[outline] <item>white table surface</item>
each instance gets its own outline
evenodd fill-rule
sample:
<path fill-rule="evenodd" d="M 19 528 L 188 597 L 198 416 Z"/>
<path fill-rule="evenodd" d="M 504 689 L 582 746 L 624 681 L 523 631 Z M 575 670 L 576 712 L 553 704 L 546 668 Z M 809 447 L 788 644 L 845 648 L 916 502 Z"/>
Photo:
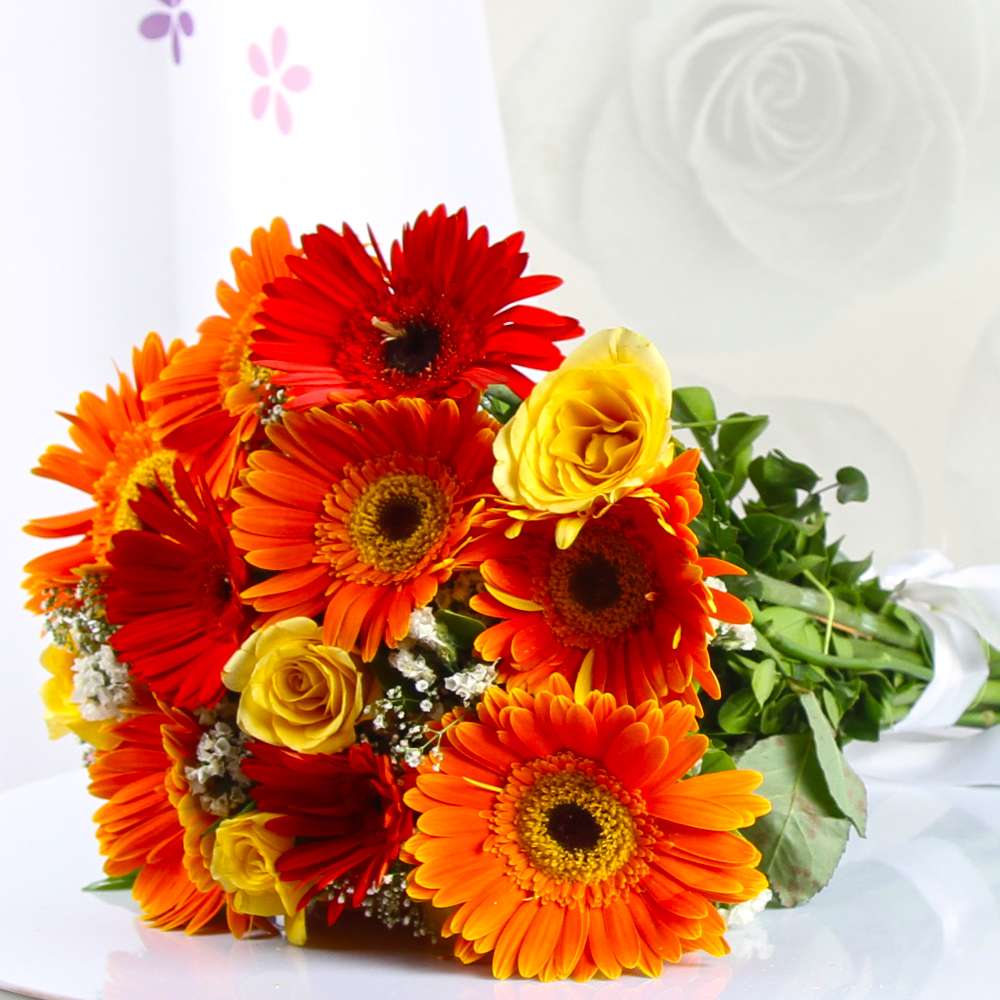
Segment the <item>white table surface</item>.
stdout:
<path fill-rule="evenodd" d="M 0 794 L 0 857 L 3 861 L 4 901 L 0 909 L 0 991 L 55 1000 L 260 1000 L 264 998 L 397 997 L 514 1000 L 523 997 L 676 997 L 683 1000 L 876 997 L 891 1000 L 997 997 L 1000 970 L 1000 790 L 873 785 L 869 839 L 853 840 L 831 886 L 807 906 L 795 911 L 768 910 L 752 926 L 729 934 L 734 953 L 725 959 L 693 958 L 653 981 L 628 976 L 614 983 L 543 985 L 531 982 L 494 983 L 482 967 L 466 967 L 411 947 L 404 951 L 378 931 L 299 950 L 276 941 L 237 942 L 224 935 L 187 937 L 144 927 L 127 893 L 84 894 L 78 887 L 101 876 L 89 817 L 97 803 L 86 794 L 84 774 L 70 773 Z"/>

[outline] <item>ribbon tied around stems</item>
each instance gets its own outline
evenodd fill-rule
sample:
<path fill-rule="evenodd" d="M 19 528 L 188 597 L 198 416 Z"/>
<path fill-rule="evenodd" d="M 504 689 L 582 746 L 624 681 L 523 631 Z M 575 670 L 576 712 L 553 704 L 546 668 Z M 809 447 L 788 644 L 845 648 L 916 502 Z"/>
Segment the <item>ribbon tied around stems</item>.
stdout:
<path fill-rule="evenodd" d="M 852 743 L 846 753 L 853 766 L 867 777 L 958 785 L 1000 785 L 1000 727 L 980 731 L 954 725 L 975 699 L 990 675 L 985 642 L 1000 649 L 1000 565 L 986 565 L 957 569 L 941 552 L 924 549 L 887 568 L 879 577 L 882 585 L 893 590 L 893 599 L 924 622 L 933 639 L 934 675 L 906 717 L 889 729 L 876 744 Z"/>

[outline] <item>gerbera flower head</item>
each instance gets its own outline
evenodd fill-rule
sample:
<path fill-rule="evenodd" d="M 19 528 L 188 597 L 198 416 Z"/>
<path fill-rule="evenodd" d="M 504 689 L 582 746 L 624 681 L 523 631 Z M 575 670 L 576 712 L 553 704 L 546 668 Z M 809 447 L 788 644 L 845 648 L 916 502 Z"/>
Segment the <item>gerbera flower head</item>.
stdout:
<path fill-rule="evenodd" d="M 477 544 L 485 590 L 471 600 L 474 610 L 501 621 L 480 633 L 475 646 L 483 660 L 500 660 L 501 675 L 512 685 L 538 689 L 556 672 L 584 688 L 611 692 L 619 702 L 637 704 L 647 699 L 681 698 L 701 710 L 695 683 L 711 697 L 720 697 L 719 685 L 710 664 L 707 645 L 714 632 L 712 619 L 743 623 L 749 621 L 749 611 L 736 597 L 708 586 L 707 577 L 744 571 L 720 560 L 699 558 L 689 523 L 701 507 L 695 474 L 698 452 L 687 452 L 675 461 L 649 496 L 628 496 L 585 523 L 572 545 L 560 549 L 555 520 L 529 521 L 514 539 L 497 531 Z"/>
<path fill-rule="evenodd" d="M 253 612 L 239 597 L 248 580 L 248 568 L 233 544 L 225 520 L 203 479 L 188 473 L 178 460 L 169 471 L 168 488 L 144 488 L 130 506 L 141 527 L 116 533 L 108 559 L 111 568 L 106 581 L 108 622 L 119 627 L 110 640 L 118 656 L 130 665 L 133 676 L 174 706 L 190 709 L 213 706 L 223 694 L 222 669 L 250 631 Z"/>
<path fill-rule="evenodd" d="M 266 825 L 274 833 L 294 838 L 294 845 L 281 856 L 276 865 L 281 878 L 305 890 L 300 904 L 301 908 L 335 882 L 340 890 L 330 901 L 326 915 L 332 925 L 346 907 L 359 908 L 369 889 L 380 882 L 413 830 L 413 817 L 402 801 L 407 779 L 400 782 L 388 757 L 375 753 L 370 744 L 357 743 L 338 754 L 306 754 L 257 742 L 249 743 L 250 755 L 243 765 L 244 772 L 254 783 L 252 797 L 261 811 L 281 814 Z"/>
<path fill-rule="evenodd" d="M 210 486 L 216 496 L 226 496 L 244 463 L 246 450 L 257 436 L 262 420 L 281 392 L 271 382 L 272 373 L 249 358 L 259 324 L 255 318 L 264 300 L 264 285 L 291 273 L 286 259 L 297 254 L 284 219 L 276 218 L 268 229 L 258 227 L 252 235 L 250 253 L 238 247 L 231 254 L 236 288 L 220 280 L 216 296 L 224 314 L 211 316 L 199 326 L 200 340 L 175 356 L 156 382 L 144 388 L 143 399 L 159 406 L 152 416 L 153 429 L 165 446 L 183 453 L 201 452 Z"/>
<path fill-rule="evenodd" d="M 522 301 L 557 287 L 561 280 L 547 275 L 523 276 L 528 257 L 522 250 L 523 232 L 491 245 L 485 227 L 469 234 L 466 210 L 449 215 L 441 205 L 431 213 L 422 213 L 393 245 L 387 261 L 372 233 L 367 247 L 346 224 L 340 233 L 326 227 L 302 238 L 304 257 L 290 261 L 293 277 L 276 279 L 259 317 L 265 330 L 254 337 L 253 361 L 275 371 L 277 380 L 290 389 L 297 407 L 356 399 L 376 399 L 407 395 L 427 397 L 457 395 L 495 383 L 506 384 L 523 397 L 533 384 L 515 365 L 544 370 L 554 369 L 563 357 L 554 342 L 576 336 L 582 331 L 576 321 Z"/>
<path fill-rule="evenodd" d="M 275 573 L 243 593 L 271 621 L 298 615 L 324 616 L 324 643 L 350 651 L 359 645 L 363 658 L 371 660 L 383 640 L 393 646 L 407 634 L 410 612 L 429 602 L 455 569 L 483 504 L 482 497 L 491 493 L 492 444 L 496 423 L 478 408 L 474 396 L 457 401 L 403 398 L 341 405 L 335 413 L 318 410 L 286 414 L 282 424 L 267 428 L 274 449 L 252 453 L 244 487 L 233 491 L 240 508 L 233 512 L 234 538 L 252 565 Z"/>
<path fill-rule="evenodd" d="M 715 906 L 754 898 L 766 885 L 756 848 L 734 832 L 768 811 L 768 801 L 752 793 L 763 777 L 753 771 L 732 771 L 684 778 L 707 748 L 707 737 L 694 734 L 694 709 L 679 703 L 619 705 L 611 694 L 593 693 L 575 702 L 566 681 L 556 676 L 549 692 L 489 689 L 478 709 L 478 721 L 462 721 L 446 733 L 438 771 L 425 764 L 405 802 L 420 814 L 416 831 L 404 847 L 415 861 L 409 893 L 448 911 L 442 933 L 457 937 L 456 954 L 466 962 L 491 953 L 494 976 L 590 979 L 597 971 L 610 978 L 632 968 L 652 977 L 690 950 L 725 954 L 724 923 Z"/>
<path fill-rule="evenodd" d="M 212 848 L 210 829 L 219 818 L 205 811 L 190 786 L 184 772 L 195 761 L 202 728 L 186 713 L 156 704 L 113 725 L 114 746 L 97 752 L 89 768 L 91 794 L 108 801 L 95 813 L 100 850 L 106 859 L 104 870 L 110 876 L 123 876 L 140 869 L 132 890 L 148 923 L 165 930 L 184 929 L 190 934 L 206 928 L 224 911 L 231 930 L 240 937 L 249 930 L 255 921 L 233 911 L 222 888 L 213 881 L 209 868 Z"/>
<path fill-rule="evenodd" d="M 169 476 L 176 454 L 156 441 L 149 418 L 156 407 L 141 400 L 142 390 L 158 378 L 162 369 L 183 346 L 178 340 L 166 350 L 159 336 L 152 332 L 141 347 L 133 351 L 133 379 L 121 372 L 117 389 L 108 386 L 103 398 L 89 391 L 81 394 L 75 414 L 62 414 L 70 423 L 70 437 L 74 446 L 52 445 L 41 457 L 33 473 L 60 482 L 87 493 L 92 505 L 70 514 L 34 519 L 24 529 L 29 534 L 45 538 L 84 536 L 81 540 L 34 559 L 25 568 L 28 577 L 24 585 L 33 595 L 27 606 L 39 611 L 45 591 L 77 583 L 76 570 L 88 565 L 104 565 L 115 532 L 138 525 L 129 502 L 137 497 L 140 488 Z"/>

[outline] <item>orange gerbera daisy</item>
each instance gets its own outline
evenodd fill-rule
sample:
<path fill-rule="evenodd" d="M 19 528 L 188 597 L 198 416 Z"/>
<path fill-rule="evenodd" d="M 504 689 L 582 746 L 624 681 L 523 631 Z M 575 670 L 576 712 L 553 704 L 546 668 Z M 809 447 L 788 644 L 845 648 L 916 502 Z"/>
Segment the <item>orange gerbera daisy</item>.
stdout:
<path fill-rule="evenodd" d="M 492 446 L 496 425 L 471 395 L 458 402 L 450 398 L 434 402 L 411 398 L 344 404 L 333 413 L 317 410 L 286 414 L 282 424 L 266 429 L 274 449 L 253 452 L 243 487 L 235 490 L 234 539 L 254 567 L 278 572 L 242 594 L 272 621 L 296 615 L 324 615 L 324 641 L 348 650 L 359 644 L 362 656 L 370 661 L 382 640 L 393 646 L 407 634 L 410 612 L 433 599 L 440 584 L 450 577 L 483 504 L 481 497 L 492 492 Z"/>
<path fill-rule="evenodd" d="M 717 559 L 699 558 L 695 538 L 688 525 L 701 506 L 694 470 L 699 453 L 687 452 L 675 461 L 653 491 L 623 499 L 587 522 L 571 547 L 560 549 L 556 543 L 556 520 L 527 521 L 515 539 L 498 533 L 477 545 L 486 592 L 471 599 L 474 610 L 501 621 L 480 633 L 475 646 L 483 660 L 500 660 L 501 675 L 511 684 L 537 690 L 556 672 L 583 686 L 613 693 L 620 702 L 636 704 L 649 698 L 680 698 L 700 708 L 695 682 L 713 699 L 721 693 L 708 656 L 708 641 L 714 632 L 711 618 L 740 624 L 750 620 L 750 611 L 735 597 L 706 585 L 707 576 L 743 573 L 743 569 Z"/>
<path fill-rule="evenodd" d="M 244 462 L 246 446 L 252 441 L 260 428 L 262 409 L 273 395 L 269 370 L 250 361 L 255 334 L 260 325 L 255 318 L 265 298 L 263 287 L 278 277 L 290 275 L 286 259 L 301 252 L 293 245 L 286 222 L 276 217 L 269 229 L 259 228 L 252 233 L 250 254 L 238 247 L 230 253 L 237 287 L 219 281 L 216 296 L 225 314 L 212 316 L 199 325 L 200 341 L 180 352 L 169 364 L 157 382 L 144 390 L 143 399 L 161 404 L 152 419 L 153 426 L 165 446 L 181 452 L 204 450 L 207 478 L 215 496 L 226 496 Z"/>
<path fill-rule="evenodd" d="M 76 448 L 53 444 L 41 457 L 34 473 L 66 484 L 89 494 L 94 504 L 71 514 L 34 519 L 24 529 L 29 534 L 45 538 L 62 538 L 83 535 L 84 539 L 36 558 L 25 567 L 28 577 L 24 586 L 33 594 L 28 606 L 39 611 L 44 590 L 76 584 L 76 571 L 89 564 L 103 565 L 115 531 L 140 526 L 129 504 L 138 497 L 140 487 L 153 485 L 164 476 L 169 477 L 176 454 L 156 443 L 149 420 L 154 407 L 142 401 L 142 390 L 155 381 L 170 358 L 184 346 L 178 340 L 166 351 L 158 334 L 150 333 L 142 347 L 133 351 L 133 382 L 122 372 L 117 390 L 107 386 L 104 399 L 89 391 L 81 394 L 75 414 L 61 414 L 71 423 L 70 436 Z"/>
<path fill-rule="evenodd" d="M 193 934 L 210 924 L 224 909 L 231 932 L 241 937 L 254 923 L 254 919 L 235 912 L 208 869 L 213 846 L 210 830 L 219 818 L 205 811 L 189 788 L 184 767 L 194 764 L 202 729 L 184 712 L 159 706 L 119 721 L 110 731 L 116 744 L 110 749 L 97 752 L 90 766 L 91 794 L 108 800 L 95 814 L 101 853 L 107 858 L 104 869 L 109 876 L 122 876 L 139 869 L 132 892 L 149 924 L 167 930 L 182 928 Z"/>
<path fill-rule="evenodd" d="M 636 707 L 618 705 L 612 695 L 595 692 L 575 702 L 565 679 L 556 677 L 551 690 L 532 695 L 523 690 L 490 689 L 478 708 L 478 721 L 462 721 L 445 735 L 439 772 L 426 763 L 404 801 L 418 813 L 417 830 L 404 847 L 416 862 L 409 889 L 411 896 L 450 911 L 443 925 L 444 937 L 457 936 L 456 955 L 467 963 L 491 952 L 494 976 L 587 979 L 599 972 L 610 978 L 632 968 L 652 977 L 693 949 L 725 954 L 724 923 L 714 904 L 751 900 L 766 887 L 757 848 L 734 832 L 770 810 L 768 801 L 752 793 L 763 777 L 753 771 L 733 771 L 683 778 L 706 751 L 708 738 L 694 733 L 694 709 L 675 702 L 660 706 L 650 700 Z"/>

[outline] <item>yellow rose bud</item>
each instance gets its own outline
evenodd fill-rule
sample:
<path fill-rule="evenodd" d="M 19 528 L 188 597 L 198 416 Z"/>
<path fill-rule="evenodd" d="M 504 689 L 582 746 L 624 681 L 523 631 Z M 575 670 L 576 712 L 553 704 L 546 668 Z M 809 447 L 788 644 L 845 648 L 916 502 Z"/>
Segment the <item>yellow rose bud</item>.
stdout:
<path fill-rule="evenodd" d="M 670 373 L 661 355 L 650 341 L 628 329 L 618 328 L 595 333 L 565 359 L 560 367 L 540 381 L 494 441 L 496 487 L 505 498 L 531 510 L 563 515 L 556 538 L 562 548 L 571 544 L 595 503 L 609 504 L 644 485 L 673 458 L 670 419 L 672 392 Z"/>
<path fill-rule="evenodd" d="M 267 830 L 266 824 L 278 816 L 274 813 L 248 812 L 223 820 L 216 829 L 210 864 L 211 873 L 227 893 L 232 894 L 233 907 L 242 914 L 265 917 L 286 916 L 286 935 L 291 943 L 301 945 L 306 939 L 305 911 L 297 908 L 306 888 L 280 880 L 276 869 L 278 858 L 293 845 L 293 838 Z"/>
<path fill-rule="evenodd" d="M 73 701 L 74 682 L 73 665 L 76 658 L 71 651 L 56 645 L 49 645 L 41 656 L 41 664 L 51 675 L 42 686 L 41 695 L 44 707 L 44 717 L 50 739 L 57 740 L 71 732 L 99 749 L 107 749 L 116 741 L 107 725 L 98 721 L 90 721 L 82 718 L 79 704 Z"/>
<path fill-rule="evenodd" d="M 350 654 L 341 649 L 323 644 L 321 627 L 309 618 L 297 617 L 272 625 L 253 633 L 230 659 L 223 670 L 223 682 L 229 689 L 240 693 L 237 723 L 249 735 L 268 743 L 306 753 L 333 753 L 344 749 L 355 741 L 355 725 L 372 691 L 368 676 Z"/>

